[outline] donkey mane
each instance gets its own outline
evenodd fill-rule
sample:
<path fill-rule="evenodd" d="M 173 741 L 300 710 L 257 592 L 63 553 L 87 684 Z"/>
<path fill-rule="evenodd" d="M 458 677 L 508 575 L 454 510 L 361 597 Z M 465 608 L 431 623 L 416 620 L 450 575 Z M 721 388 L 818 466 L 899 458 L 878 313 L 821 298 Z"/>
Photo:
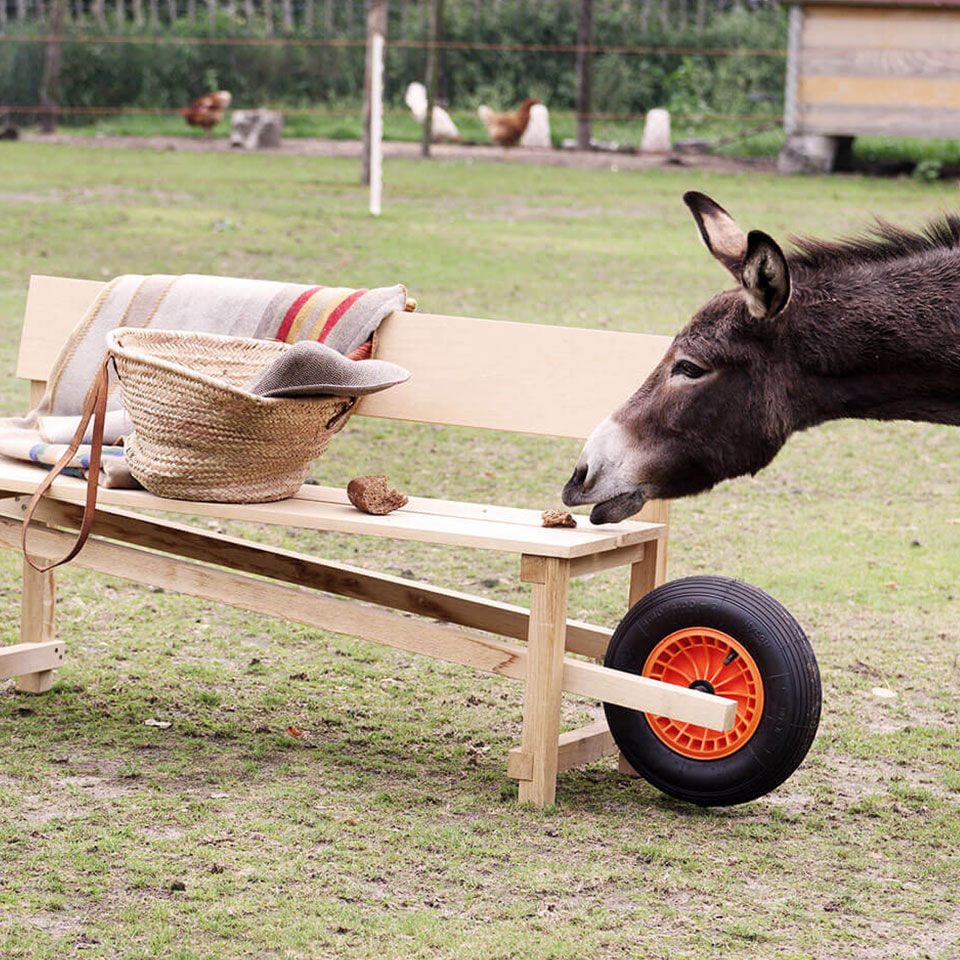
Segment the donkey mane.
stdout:
<path fill-rule="evenodd" d="M 960 249 L 960 215 L 948 214 L 926 224 L 919 233 L 879 219 L 866 235 L 846 238 L 837 241 L 825 240 L 803 236 L 789 238 L 798 250 L 789 254 L 788 261 L 792 269 L 815 271 L 859 264 L 889 262 L 913 255 L 940 250 Z"/>

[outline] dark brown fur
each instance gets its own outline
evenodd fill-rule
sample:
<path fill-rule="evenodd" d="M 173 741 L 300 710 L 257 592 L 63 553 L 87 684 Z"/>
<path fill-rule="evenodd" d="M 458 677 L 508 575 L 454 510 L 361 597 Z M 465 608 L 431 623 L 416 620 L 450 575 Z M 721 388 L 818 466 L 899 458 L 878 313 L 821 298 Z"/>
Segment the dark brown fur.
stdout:
<path fill-rule="evenodd" d="M 960 217 L 951 215 L 930 224 L 919 234 L 879 222 L 870 236 L 839 242 L 796 239 L 799 250 L 785 258 L 789 273 L 789 301 L 770 317 L 751 316 L 743 289 L 726 291 L 711 299 L 679 334 L 665 357 L 639 390 L 611 418 L 631 440 L 624 452 L 638 461 L 635 490 L 608 498 L 594 509 L 594 521 L 622 518 L 649 498 L 672 498 L 704 491 L 723 479 L 757 471 L 770 462 L 792 432 L 837 418 L 908 419 L 960 425 Z M 588 494 L 600 479 L 583 458 L 563 495 L 568 504 L 597 501 Z M 709 372 L 691 383 L 676 373 L 677 360 L 686 358 Z"/>

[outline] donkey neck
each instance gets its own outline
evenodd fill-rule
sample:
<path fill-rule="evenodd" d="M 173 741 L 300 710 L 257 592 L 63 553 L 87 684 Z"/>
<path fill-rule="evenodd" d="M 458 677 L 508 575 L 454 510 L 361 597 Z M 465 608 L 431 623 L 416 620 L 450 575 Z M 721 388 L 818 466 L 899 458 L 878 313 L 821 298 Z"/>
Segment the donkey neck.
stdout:
<path fill-rule="evenodd" d="M 960 425 L 960 249 L 925 252 L 883 262 L 865 262 L 827 268 L 799 278 L 788 336 L 801 371 L 798 381 L 803 384 L 799 426 L 806 426 L 837 418 L 912 419 Z"/>

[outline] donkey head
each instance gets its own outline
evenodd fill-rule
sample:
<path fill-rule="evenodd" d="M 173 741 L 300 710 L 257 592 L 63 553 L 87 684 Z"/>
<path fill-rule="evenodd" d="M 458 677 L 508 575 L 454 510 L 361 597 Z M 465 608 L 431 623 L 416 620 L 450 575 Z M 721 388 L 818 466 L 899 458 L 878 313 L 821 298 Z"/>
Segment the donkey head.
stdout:
<path fill-rule="evenodd" d="M 770 462 L 792 430 L 788 413 L 788 357 L 783 343 L 791 285 L 788 263 L 776 241 L 758 230 L 745 234 L 725 210 L 702 193 L 690 192 L 683 195 L 709 251 L 735 278 L 740 287 L 717 295 L 695 315 L 639 390 L 593 431 L 562 494 L 567 506 L 595 503 L 590 519 L 596 523 L 619 521 L 637 512 L 647 499 L 678 497 L 704 491 L 722 479 L 755 472 Z"/>

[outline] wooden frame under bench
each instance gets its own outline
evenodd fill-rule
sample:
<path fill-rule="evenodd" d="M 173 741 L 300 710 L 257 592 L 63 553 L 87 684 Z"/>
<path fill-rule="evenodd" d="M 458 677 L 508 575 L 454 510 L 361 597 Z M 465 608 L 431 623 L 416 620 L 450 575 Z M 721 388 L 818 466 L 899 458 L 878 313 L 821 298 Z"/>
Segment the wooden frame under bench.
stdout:
<path fill-rule="evenodd" d="M 543 528 L 538 510 L 412 497 L 405 509 L 386 516 L 368 516 L 350 506 L 343 490 L 306 484 L 294 498 L 267 504 L 221 504 L 167 500 L 141 490 L 101 489 L 91 539 L 73 562 L 88 569 L 470 666 L 524 682 L 522 743 L 508 756 L 508 775 L 519 780 L 519 799 L 540 806 L 554 802 L 557 773 L 617 751 L 604 722 L 560 735 L 561 693 L 569 692 L 717 729 L 733 726 L 736 702 L 603 667 L 594 662 L 603 656 L 612 631 L 566 617 L 569 578 L 616 566 L 630 565 L 630 586 L 624 609 L 664 580 L 668 523 L 667 504 L 649 503 L 637 520 L 595 527 L 580 516 L 577 529 Z M 385 319 L 378 340 L 378 356 L 404 365 L 414 373 L 409 382 L 363 400 L 356 415 L 582 438 L 637 385 L 662 356 L 670 338 L 398 312 Z M 517 556 L 520 579 L 532 586 L 530 609 L 349 566 L 144 515 L 144 509 L 508 552 Z M 30 286 L 17 373 L 31 382 L 31 402 L 37 403 L 63 343 L 104 285 L 98 282 L 34 276 Z M 20 643 L 0 648 L 0 678 L 15 676 L 22 692 L 48 691 L 65 646 L 55 635 L 55 576 L 24 565 Z M 41 557 L 62 556 L 80 522 L 85 486 L 79 479 L 60 477 L 39 509 L 30 549 Z M 0 546 L 19 551 L 22 513 L 45 470 L 30 464 L 0 458 Z M 573 390 L 586 371 L 591 390 Z"/>

